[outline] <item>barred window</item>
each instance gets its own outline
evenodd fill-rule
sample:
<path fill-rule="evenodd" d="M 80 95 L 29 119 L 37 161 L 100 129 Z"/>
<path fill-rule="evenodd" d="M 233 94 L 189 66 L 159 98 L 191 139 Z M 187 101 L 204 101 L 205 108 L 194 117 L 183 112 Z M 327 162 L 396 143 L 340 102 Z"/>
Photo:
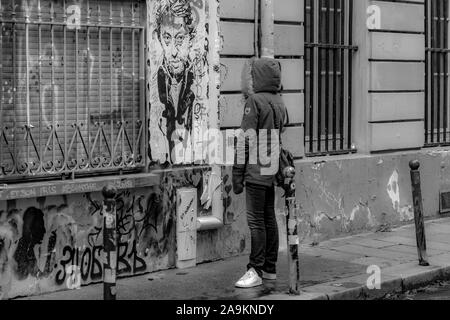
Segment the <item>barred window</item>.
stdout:
<path fill-rule="evenodd" d="M 305 146 L 306 156 L 315 156 L 354 152 L 351 136 L 352 128 L 351 120 L 352 116 L 352 103 L 351 99 L 352 83 L 352 59 L 353 53 L 357 48 L 352 45 L 352 12 L 353 0 L 305 0 Z"/>
<path fill-rule="evenodd" d="M 145 89 L 144 46 L 144 1 L 74 0 L 57 1 L 49 0 L 0 0 L 0 151 L 0 181 L 4 181 L 27 177 L 39 178 L 57 176 L 109 173 L 119 170 L 126 171 L 139 169 L 144 165 L 145 141 L 144 126 Z"/>
<path fill-rule="evenodd" d="M 450 126 L 448 98 L 448 29 L 449 9 L 447 0 L 425 0 L 426 21 L 425 25 L 426 41 L 426 59 L 425 63 L 426 67 L 425 110 L 425 140 L 426 146 L 450 145 Z"/>

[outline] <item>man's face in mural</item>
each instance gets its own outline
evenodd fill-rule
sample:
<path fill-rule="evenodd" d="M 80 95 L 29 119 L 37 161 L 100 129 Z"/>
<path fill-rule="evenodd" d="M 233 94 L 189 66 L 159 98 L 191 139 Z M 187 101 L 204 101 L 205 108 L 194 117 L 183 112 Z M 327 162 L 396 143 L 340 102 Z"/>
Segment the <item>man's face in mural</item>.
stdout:
<path fill-rule="evenodd" d="M 166 17 L 163 22 L 160 28 L 160 39 L 168 69 L 172 76 L 180 76 L 185 70 L 186 64 L 189 58 L 190 40 L 190 36 L 185 25 L 183 18 L 179 17 Z"/>

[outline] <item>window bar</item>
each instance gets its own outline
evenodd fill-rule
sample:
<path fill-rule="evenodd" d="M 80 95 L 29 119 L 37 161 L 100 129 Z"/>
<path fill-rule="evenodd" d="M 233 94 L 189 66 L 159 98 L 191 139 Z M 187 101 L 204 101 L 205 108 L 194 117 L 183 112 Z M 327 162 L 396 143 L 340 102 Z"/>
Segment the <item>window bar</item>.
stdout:
<path fill-rule="evenodd" d="M 334 49 L 332 54 L 333 58 L 333 94 L 332 92 L 333 106 L 332 110 L 333 114 L 332 116 L 333 130 L 333 151 L 337 150 L 337 109 L 337 77 L 338 67 L 337 69 L 338 62 L 337 57 L 338 59 L 338 49 Z M 333 0 L 333 9 L 334 7 L 333 16 L 333 44 L 338 44 L 338 9 L 337 5 L 339 0 Z"/>
<path fill-rule="evenodd" d="M 78 146 L 79 142 L 78 143 L 79 125 L 79 96 L 78 73 L 78 66 L 79 58 L 78 56 L 79 50 L 78 27 L 77 25 L 75 28 L 75 85 L 76 89 L 75 96 L 76 121 L 76 122 L 74 126 L 74 135 L 73 137 L 76 141 L 75 147 L 76 151 L 76 157 L 74 163 L 74 171 L 79 165 L 79 150 Z"/>
<path fill-rule="evenodd" d="M 42 135 L 42 123 L 41 119 L 43 119 L 42 110 L 42 89 L 41 85 L 42 81 L 42 54 L 41 56 L 42 47 L 41 49 L 42 43 L 42 18 L 41 5 L 40 0 L 38 0 L 38 30 L 38 76 L 39 82 L 38 86 L 39 98 L 39 112 L 38 110 L 39 118 L 39 139 L 38 137 L 39 145 L 39 171 L 43 171 L 43 161 L 46 159 L 41 158 L 44 154 L 43 150 Z"/>
<path fill-rule="evenodd" d="M 86 93 L 85 103 L 87 115 L 87 125 L 86 123 L 87 131 L 87 149 L 86 156 L 88 157 L 86 167 L 92 167 L 92 161 L 90 144 L 91 142 L 91 128 L 90 123 L 91 123 L 90 100 L 91 77 L 90 70 L 91 66 L 90 65 L 90 27 L 89 29 L 91 10 L 89 0 L 86 0 L 86 4 L 87 16 L 86 20 L 88 25 L 86 29 L 86 61 L 87 75 L 86 88 L 85 95 Z"/>
<path fill-rule="evenodd" d="M 441 100 L 442 98 L 441 109 L 439 114 L 440 120 L 440 142 L 443 143 L 445 142 L 445 130 L 444 132 L 445 124 L 445 116 L 444 118 L 445 110 L 445 95 L 446 91 L 445 84 L 445 74 L 446 76 L 445 67 L 445 55 L 443 50 L 445 49 L 445 9 L 445 0 L 441 0 L 442 8 L 441 6 L 440 21 L 441 28 L 442 30 L 440 36 L 440 42 L 441 44 L 440 49 L 442 49 L 439 54 L 441 66 L 440 78 L 441 86 L 440 84 L 441 92 Z"/>
<path fill-rule="evenodd" d="M 112 149 L 110 165 L 114 166 L 115 149 L 114 138 L 114 133 L 113 110 L 113 93 L 112 95 L 113 87 L 113 59 L 112 55 L 113 45 L 113 27 L 112 29 L 113 21 L 113 16 L 112 1 L 110 0 L 110 18 L 109 16 L 111 28 L 110 29 L 110 84 L 110 125 L 111 141 L 111 145 Z"/>
<path fill-rule="evenodd" d="M 339 122 L 340 146 L 340 150 L 344 150 L 344 105 L 345 101 L 344 96 L 345 81 L 344 77 L 345 73 L 344 66 L 345 54 L 345 50 L 343 46 L 345 45 L 345 0 L 340 0 L 340 20 L 341 24 L 340 41 L 342 46 L 340 51 L 340 99 L 339 118 L 340 124 Z"/>
<path fill-rule="evenodd" d="M 123 91 L 124 85 L 123 81 L 124 79 L 124 53 L 123 55 L 124 47 L 124 30 L 123 28 L 124 24 L 124 20 L 123 5 L 121 5 L 120 14 L 120 23 L 122 27 L 120 30 L 121 34 L 120 33 L 121 41 L 120 48 L 121 62 L 121 66 L 120 77 L 121 75 L 120 84 L 121 88 L 120 89 L 120 94 L 121 98 L 120 103 L 121 122 L 120 126 L 122 134 L 118 133 L 121 138 L 121 161 L 120 165 L 122 166 L 126 161 L 125 146 L 125 130 L 126 124 L 124 118 L 124 89 Z"/>
<path fill-rule="evenodd" d="M 430 122 L 431 126 L 430 137 L 430 143 L 434 143 L 434 117 L 435 111 L 434 113 L 435 97 L 435 82 L 436 77 L 435 70 L 436 65 L 435 64 L 435 52 L 431 50 L 431 92 L 430 117 L 431 121 Z M 431 47 L 434 48 L 436 47 L 436 37 L 435 39 L 436 21 L 435 13 L 436 1 L 431 0 L 431 21 L 432 19 L 431 26 Z"/>
<path fill-rule="evenodd" d="M 349 104 L 349 94 L 350 90 L 349 85 L 350 84 L 349 77 L 350 79 L 349 70 L 350 70 L 349 65 L 349 56 L 350 54 L 347 48 L 344 51 L 344 71 L 345 69 L 344 78 L 344 86 L 343 90 L 344 96 L 344 113 L 343 111 L 344 118 L 344 122 L 343 141 L 344 149 L 342 150 L 348 149 L 348 141 L 349 132 L 348 134 Z M 349 43 L 349 33 L 350 35 L 349 28 L 349 0 L 344 1 L 344 6 L 346 14 L 343 16 L 345 21 L 344 36 L 344 41 L 346 48 Z"/>
<path fill-rule="evenodd" d="M 440 120 L 441 104 L 441 55 L 439 52 L 436 54 L 437 78 L 437 104 L 436 123 L 437 131 L 436 136 L 437 134 L 436 142 L 439 143 L 441 142 L 440 132 L 441 126 Z M 437 4 L 436 3 L 437 27 L 437 35 L 436 39 L 437 41 L 437 48 L 442 48 L 441 39 L 441 15 L 440 8 L 441 0 L 435 0 Z"/>
<path fill-rule="evenodd" d="M 325 48 L 324 52 L 326 61 L 325 64 L 325 98 L 324 96 L 325 104 L 325 120 L 324 124 L 325 138 L 325 151 L 329 152 L 329 109 L 330 105 L 329 103 L 330 99 L 329 95 L 330 89 L 330 83 L 329 85 L 330 79 L 330 53 L 332 53 L 332 50 Z M 325 40 L 327 44 L 330 44 L 330 5 L 331 1 L 325 1 L 326 6 L 325 17 L 326 22 L 325 31 L 326 35 L 325 36 Z"/>
<path fill-rule="evenodd" d="M 260 6 L 260 0 L 254 0 L 254 47 L 254 51 L 255 57 L 259 58 L 259 51 L 260 47 L 259 42 L 259 32 Z"/>
<path fill-rule="evenodd" d="M 63 159 L 64 163 L 61 169 L 63 171 L 67 169 L 68 154 L 67 145 L 67 123 L 68 119 L 67 112 L 68 107 L 67 100 L 67 92 L 66 88 L 67 82 L 66 76 L 67 76 L 66 70 L 67 58 L 67 54 L 66 50 L 67 44 L 67 35 L 66 33 L 67 29 L 65 24 L 63 27 L 63 53 L 64 57 L 63 64 L 63 89 L 64 111 L 64 120 L 63 124 L 64 128 L 64 152 Z M 64 21 L 67 21 L 66 6 L 66 0 L 63 0 L 63 17 Z"/>
<path fill-rule="evenodd" d="M 449 93 L 448 84 L 448 51 L 443 52 L 444 60 L 444 113 L 443 117 L 444 127 L 444 142 L 447 143 L 448 141 L 448 136 L 447 132 L 448 128 L 448 91 Z M 448 49 L 448 30 L 449 26 L 448 21 L 449 14 L 448 13 L 449 8 L 448 5 L 448 1 L 444 1 L 444 49 Z"/>
<path fill-rule="evenodd" d="M 4 89 L 3 76 L 3 30 L 4 27 L 3 22 L 3 8 L 1 0 L 0 1 L 0 56 L 0 176 L 4 174 L 3 171 L 3 146 L 2 139 L 4 127 L 3 120 L 3 93 Z"/>
<path fill-rule="evenodd" d="M 315 51 L 314 47 L 307 48 L 309 55 L 309 83 L 310 87 L 309 89 L 310 93 L 308 109 L 309 113 L 309 123 L 308 127 L 309 131 L 309 153 L 314 149 L 314 138 L 313 140 L 314 133 L 314 129 L 313 125 L 314 119 L 314 79 L 315 75 L 314 68 L 314 51 Z M 309 42 L 314 44 L 314 0 L 309 0 L 310 9 L 309 10 L 309 16 L 308 14 L 310 32 L 309 37 Z"/>
<path fill-rule="evenodd" d="M 136 164 L 136 155 L 135 153 L 137 152 L 136 145 L 137 140 L 135 134 L 136 127 L 135 100 L 135 56 L 134 58 L 135 52 L 135 30 L 133 29 L 131 30 L 132 46 L 132 83 L 132 129 L 133 145 L 133 149 L 131 150 L 131 154 L 132 158 L 131 159 L 133 164 Z M 134 28 L 135 25 L 134 1 L 132 2 L 131 5 L 131 23 Z"/>
<path fill-rule="evenodd" d="M 98 31 L 98 54 L 99 52 L 98 58 L 99 62 L 98 63 L 98 76 L 99 104 L 99 112 L 98 129 L 103 136 L 103 123 L 102 118 L 103 114 L 102 105 L 102 84 L 103 86 L 102 79 L 102 40 L 101 33 L 102 31 L 100 26 L 102 21 L 101 20 L 101 7 L 99 2 L 97 3 L 98 21 L 97 21 L 99 26 Z M 99 161 L 98 166 L 102 166 L 104 162 L 102 155 L 103 146 L 102 140 L 102 136 L 100 136 L 99 145 Z"/>
<path fill-rule="evenodd" d="M 147 119 L 148 115 L 146 111 L 147 111 L 146 100 L 146 71 L 145 64 L 146 66 L 145 51 L 145 34 L 144 30 L 139 30 L 140 39 L 139 40 L 139 65 L 140 97 L 140 113 L 141 117 L 138 121 L 140 127 L 138 136 L 138 140 L 140 136 L 140 143 L 139 162 L 144 162 L 145 166 L 145 170 L 148 170 L 148 158 L 145 152 L 147 144 L 148 146 Z M 144 122 L 140 119 L 145 119 Z M 146 14 L 143 11 L 142 14 Z M 145 18 L 141 20 L 145 21 Z"/>
<path fill-rule="evenodd" d="M 313 138 L 312 140 L 313 132 L 312 126 L 313 120 L 313 115 L 314 83 L 314 66 L 313 62 L 314 58 L 314 47 L 307 47 L 306 49 L 309 53 L 309 81 L 310 89 L 309 104 L 307 105 L 308 111 L 309 122 L 308 126 L 309 146 L 309 151 L 313 149 Z M 305 35 L 308 37 L 309 35 L 309 43 L 314 43 L 314 31 L 313 10 L 314 0 L 305 0 L 305 5 L 309 4 L 309 13 L 307 16 L 308 21 L 306 21 L 307 26 L 309 21 L 309 25 L 310 33 Z M 305 8 L 305 12 L 307 12 L 307 8 Z"/>
<path fill-rule="evenodd" d="M 31 173 L 31 164 L 30 147 L 29 143 L 30 139 L 32 139 L 31 135 L 30 114 L 30 98 L 29 83 L 30 85 L 29 76 L 29 39 L 30 41 L 29 34 L 29 25 L 30 19 L 29 15 L 30 15 L 28 4 L 28 0 L 25 0 L 24 6 L 25 16 L 25 57 L 26 75 L 25 79 L 26 91 L 26 123 L 24 127 L 25 131 L 26 155 L 26 173 L 29 174 Z"/>
<path fill-rule="evenodd" d="M 429 100 L 428 101 L 429 94 L 429 55 L 430 49 L 429 51 L 430 46 L 429 41 L 429 1 L 425 0 L 425 27 L 424 25 L 425 31 L 425 42 L 426 46 L 425 59 L 425 115 L 424 113 L 425 119 L 425 124 L 424 122 L 425 130 L 425 141 L 426 145 L 429 141 L 428 134 L 428 116 Z"/>
<path fill-rule="evenodd" d="M 441 20 L 442 28 L 442 40 L 441 44 L 442 50 L 440 54 L 442 58 L 442 66 L 443 64 L 442 73 L 442 83 L 443 87 L 442 92 L 442 97 L 443 101 L 442 106 L 442 142 L 445 143 L 447 142 L 447 89 L 446 85 L 447 81 L 446 82 L 447 74 L 447 60 L 446 62 L 447 55 L 445 51 L 447 47 L 447 33 L 446 26 L 447 16 L 446 11 L 447 7 L 446 3 L 448 2 L 444 0 L 442 3 L 442 16 Z"/>
<path fill-rule="evenodd" d="M 353 53 L 350 48 L 348 51 L 348 89 L 347 93 L 348 97 L 348 114 L 347 118 L 348 130 L 347 129 L 348 150 L 352 150 L 352 141 L 351 137 L 352 127 L 352 70 L 352 59 Z M 348 15 L 349 19 L 348 34 L 348 45 L 352 47 L 353 38 L 352 34 L 353 26 L 353 0 L 348 0 L 349 11 Z"/>
<path fill-rule="evenodd" d="M 55 52 L 54 33 L 54 5 L 53 0 L 50 4 L 50 9 L 51 19 L 52 25 L 50 26 L 51 34 L 51 90 L 52 112 L 52 119 L 51 134 L 50 138 L 52 139 L 52 164 L 51 169 L 52 171 L 56 170 L 56 130 L 57 126 L 56 121 L 56 106 L 55 99 L 56 101 L 55 92 L 55 77 L 54 73 L 55 57 L 54 50 Z"/>
<path fill-rule="evenodd" d="M 12 173 L 17 172 L 19 167 L 18 168 L 19 155 L 17 152 L 17 144 L 16 142 L 17 138 L 16 134 L 17 128 L 16 129 L 17 124 L 16 111 L 17 111 L 16 102 L 16 93 L 17 95 L 16 82 L 16 24 L 15 1 L 13 0 L 11 1 L 12 5 L 12 37 L 13 41 L 12 56 L 12 64 L 13 70 L 12 89 L 13 87 L 12 95 L 14 118 L 12 130 L 13 136 L 13 149 L 14 159 L 13 157 L 14 164 L 14 168 Z"/>
<path fill-rule="evenodd" d="M 322 141 L 321 136 L 322 138 L 322 111 L 323 101 L 322 97 L 323 87 L 322 79 L 323 65 L 323 56 L 324 50 L 322 47 L 318 47 L 318 59 L 319 57 L 318 64 L 319 64 L 318 69 L 319 69 L 318 76 L 318 100 L 317 115 L 318 119 L 317 124 L 317 143 L 316 148 L 317 152 L 321 152 L 322 148 L 321 147 Z M 319 0 L 319 24 L 318 35 L 319 43 L 322 39 L 322 28 L 320 28 L 322 20 L 323 0 Z"/>
<path fill-rule="evenodd" d="M 320 62 L 319 47 L 316 45 L 314 45 L 314 60 L 318 62 L 314 64 L 314 73 L 315 75 L 314 80 L 315 88 L 314 86 L 313 112 L 314 116 L 312 124 L 313 128 L 313 136 L 310 137 L 314 140 L 314 135 L 316 131 L 317 133 L 315 126 L 318 122 L 318 106 L 317 102 L 319 101 L 319 90 L 320 86 L 319 79 L 320 75 L 319 62 Z M 313 20 L 314 39 L 313 43 L 316 44 L 319 42 L 320 26 L 319 22 L 321 6 L 320 5 L 320 0 L 314 0 L 314 7 L 317 9 L 314 12 Z M 317 142 L 315 142 L 313 149 L 310 150 L 311 153 L 316 152 L 316 146 Z"/>

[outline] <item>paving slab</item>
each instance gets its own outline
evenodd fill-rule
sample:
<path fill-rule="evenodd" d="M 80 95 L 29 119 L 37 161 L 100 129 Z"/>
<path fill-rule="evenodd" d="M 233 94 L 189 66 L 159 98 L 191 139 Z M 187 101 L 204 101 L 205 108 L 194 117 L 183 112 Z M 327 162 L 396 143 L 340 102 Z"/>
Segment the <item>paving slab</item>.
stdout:
<path fill-rule="evenodd" d="M 445 267 L 450 266 L 450 253 L 444 253 L 446 254 L 436 255 L 431 257 L 430 256 L 428 260 L 431 265 L 436 266 Z"/>
<path fill-rule="evenodd" d="M 310 247 L 308 248 L 301 248 L 300 250 L 300 254 L 310 255 L 310 256 L 326 258 L 328 259 L 340 261 L 351 261 L 351 260 L 364 257 L 364 255 L 359 253 L 354 253 L 356 252 L 350 253 L 340 252 L 335 250 L 331 248 L 318 248 Z"/>
<path fill-rule="evenodd" d="M 415 259 L 417 255 L 412 254 L 408 253 L 404 253 L 389 251 L 382 249 L 375 249 L 361 246 L 357 245 L 346 245 L 344 246 L 336 247 L 335 250 L 350 253 L 355 252 L 360 254 L 364 254 L 367 257 L 378 257 L 390 260 L 405 261 L 409 261 Z"/>
<path fill-rule="evenodd" d="M 352 263 L 359 264 L 367 267 L 370 266 L 375 265 L 381 267 L 379 268 L 384 268 L 389 267 L 397 263 L 395 262 L 397 261 L 392 261 L 384 258 L 376 257 L 362 257 L 364 258 L 360 258 L 349 261 Z"/>
<path fill-rule="evenodd" d="M 405 245 L 416 246 L 416 238 L 411 236 L 411 237 L 402 236 L 396 235 L 393 235 L 385 237 L 380 237 L 379 240 L 382 241 L 391 243 L 399 245 Z"/>
<path fill-rule="evenodd" d="M 415 255 L 418 259 L 418 253 L 417 248 L 416 246 L 400 245 L 395 245 L 387 247 L 383 249 L 389 251 L 404 253 L 409 253 L 407 254 Z M 435 249 L 427 248 L 427 252 L 428 256 L 440 255 L 444 253 L 446 251 L 442 250 L 437 250 Z"/>
<path fill-rule="evenodd" d="M 428 235 L 429 234 L 433 234 L 440 233 L 450 235 L 450 225 L 433 223 L 429 223 L 431 224 L 426 225 L 425 229 L 425 233 Z"/>
<path fill-rule="evenodd" d="M 450 248 L 450 233 L 446 234 L 438 233 L 432 233 L 434 234 L 426 235 L 426 238 L 427 242 L 438 242 L 447 244 Z"/>
<path fill-rule="evenodd" d="M 393 244 L 388 242 L 383 241 L 374 239 L 364 239 L 355 238 L 347 240 L 346 244 L 353 244 L 365 247 L 376 249 L 389 248 L 387 247 L 393 246 Z"/>

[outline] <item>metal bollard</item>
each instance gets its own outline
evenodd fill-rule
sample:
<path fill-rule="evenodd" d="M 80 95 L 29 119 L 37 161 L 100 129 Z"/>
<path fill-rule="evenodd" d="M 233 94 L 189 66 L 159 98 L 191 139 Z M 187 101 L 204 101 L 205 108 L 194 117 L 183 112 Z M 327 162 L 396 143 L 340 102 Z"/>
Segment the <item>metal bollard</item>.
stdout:
<path fill-rule="evenodd" d="M 420 170 L 419 172 L 420 165 L 420 161 L 414 160 L 409 163 L 411 170 L 412 191 L 413 197 L 414 211 L 416 238 L 418 252 L 419 262 L 420 266 L 429 266 L 429 264 L 426 249 L 426 241 L 424 220 L 423 213 L 423 207 L 421 189 Z"/>
<path fill-rule="evenodd" d="M 283 173 L 285 180 L 284 186 L 286 201 L 286 208 L 287 214 L 286 219 L 287 237 L 287 241 L 289 248 L 288 256 L 289 278 L 289 294 L 294 295 L 300 295 L 300 271 L 298 249 L 299 244 L 296 200 L 296 187 L 294 179 L 295 175 L 295 169 L 291 167 L 287 167 Z"/>
<path fill-rule="evenodd" d="M 117 191 L 114 187 L 108 186 L 103 188 L 102 193 L 104 198 L 103 211 L 104 222 L 103 229 L 103 248 L 105 253 L 106 259 L 103 270 L 104 274 L 103 280 L 104 284 L 104 300 L 116 300 L 116 280 L 117 258 L 117 243 L 116 220 L 117 220 L 116 213 L 116 203 L 115 199 Z"/>

